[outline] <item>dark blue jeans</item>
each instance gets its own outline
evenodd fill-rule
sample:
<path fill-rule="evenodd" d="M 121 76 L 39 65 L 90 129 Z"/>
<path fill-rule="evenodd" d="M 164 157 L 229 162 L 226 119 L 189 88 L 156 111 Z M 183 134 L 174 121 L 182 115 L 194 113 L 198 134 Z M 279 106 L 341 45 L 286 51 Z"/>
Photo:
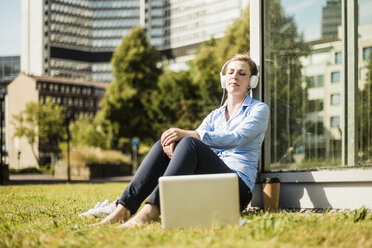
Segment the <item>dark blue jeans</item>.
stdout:
<path fill-rule="evenodd" d="M 233 171 L 206 145 L 198 139 L 191 137 L 185 137 L 178 143 L 171 159 L 164 153 L 160 141 L 156 142 L 139 167 L 128 187 L 124 191 L 118 202 L 126 207 L 132 214 L 136 213 L 143 201 L 150 195 L 147 202 L 155 205 L 160 208 L 160 204 L 158 182 L 159 177 L 164 176 L 185 175 L 202 174 L 225 173 L 232 173 Z M 251 200 L 252 194 L 249 188 L 239 176 L 239 183 L 240 210 L 243 211 Z"/>

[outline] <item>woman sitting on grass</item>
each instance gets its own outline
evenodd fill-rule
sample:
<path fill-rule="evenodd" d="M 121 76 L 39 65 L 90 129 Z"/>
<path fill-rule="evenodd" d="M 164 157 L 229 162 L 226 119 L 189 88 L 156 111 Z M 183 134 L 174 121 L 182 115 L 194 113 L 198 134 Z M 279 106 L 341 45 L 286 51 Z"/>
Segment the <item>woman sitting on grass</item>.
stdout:
<path fill-rule="evenodd" d="M 252 192 L 256 178 L 258 162 L 262 143 L 268 123 L 269 110 L 266 104 L 253 99 L 249 96 L 251 75 L 257 75 L 258 71 L 256 65 L 247 55 L 237 54 L 228 61 L 226 73 L 224 80 L 228 96 L 225 105 L 211 112 L 195 131 L 172 128 L 165 131 L 161 136 L 161 140 L 155 143 L 135 174 L 130 184 L 124 191 L 114 212 L 98 223 L 92 224 L 92 226 L 120 221 L 125 221 L 120 227 L 132 227 L 158 220 L 160 213 L 158 178 L 164 176 L 223 173 L 237 173 L 239 181 L 240 210 L 244 210 L 252 198 Z M 135 214 L 143 202 L 149 196 L 146 203 L 137 214 Z M 129 219 L 128 212 L 135 215 Z"/>

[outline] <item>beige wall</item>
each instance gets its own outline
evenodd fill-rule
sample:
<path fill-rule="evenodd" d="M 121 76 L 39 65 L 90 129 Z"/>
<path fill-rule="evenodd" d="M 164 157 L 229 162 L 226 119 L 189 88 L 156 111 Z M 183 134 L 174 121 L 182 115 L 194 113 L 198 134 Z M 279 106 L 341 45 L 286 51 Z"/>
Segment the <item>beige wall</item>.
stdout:
<path fill-rule="evenodd" d="M 13 136 L 15 129 L 11 123 L 13 114 L 16 114 L 25 109 L 27 103 L 33 101 L 38 101 L 38 92 L 36 88 L 36 80 L 33 79 L 21 73 L 20 73 L 18 77 L 8 85 L 8 93 L 6 97 L 5 114 L 6 112 L 5 124 L 5 128 L 6 132 L 5 137 L 6 147 L 9 157 L 8 156 L 9 167 L 17 169 L 29 167 L 33 167 L 38 166 L 37 162 L 32 152 L 31 147 L 25 138 L 14 138 Z M 18 154 L 19 150 L 21 152 L 20 159 L 18 159 Z M 35 152 L 38 154 L 37 146 L 35 146 Z"/>

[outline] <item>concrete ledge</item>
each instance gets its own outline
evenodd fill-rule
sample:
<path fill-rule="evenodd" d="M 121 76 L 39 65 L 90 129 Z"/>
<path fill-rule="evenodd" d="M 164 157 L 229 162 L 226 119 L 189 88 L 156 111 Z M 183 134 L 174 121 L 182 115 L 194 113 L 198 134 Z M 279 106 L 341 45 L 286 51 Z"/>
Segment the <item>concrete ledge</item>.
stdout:
<path fill-rule="evenodd" d="M 281 180 L 281 185 L 279 205 L 282 208 L 294 208 L 298 209 L 311 208 L 353 209 L 357 209 L 363 206 L 372 209 L 372 169 L 352 169 L 348 170 L 330 170 L 302 172 L 282 172 L 262 173 L 259 177 L 259 182 L 262 182 L 265 177 L 277 177 Z M 252 207 L 263 207 L 262 194 L 262 183 L 257 183 L 254 190 L 252 202 Z"/>
<path fill-rule="evenodd" d="M 262 173 L 259 178 L 259 181 L 262 182 L 264 178 L 271 177 L 278 177 L 282 183 L 331 183 L 362 182 L 372 182 L 372 168 L 370 169 L 355 169 L 333 170 L 310 171 L 294 172 L 278 172 Z"/>

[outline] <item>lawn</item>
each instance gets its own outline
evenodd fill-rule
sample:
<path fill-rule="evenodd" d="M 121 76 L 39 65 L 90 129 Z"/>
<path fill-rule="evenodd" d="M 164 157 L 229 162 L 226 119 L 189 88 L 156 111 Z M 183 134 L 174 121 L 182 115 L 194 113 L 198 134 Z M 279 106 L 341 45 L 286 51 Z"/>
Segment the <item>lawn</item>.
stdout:
<path fill-rule="evenodd" d="M 261 247 L 372 247 L 372 214 L 363 209 L 347 213 L 337 213 L 329 212 L 321 214 L 309 213 L 305 214 L 284 212 L 274 214 L 266 213 L 246 214 L 242 217 L 247 219 L 247 223 L 240 227 L 218 227 L 206 229 L 178 229 L 162 231 L 160 223 L 149 224 L 142 227 L 126 230 L 119 230 L 114 227 L 117 225 L 108 225 L 94 228 L 90 228 L 86 225 L 99 220 L 94 218 L 82 218 L 77 215 L 94 206 L 96 202 L 106 199 L 113 201 L 120 195 L 126 184 L 122 183 L 108 183 L 106 184 L 78 184 L 7 186 L 0 187 L 0 247 Z"/>

